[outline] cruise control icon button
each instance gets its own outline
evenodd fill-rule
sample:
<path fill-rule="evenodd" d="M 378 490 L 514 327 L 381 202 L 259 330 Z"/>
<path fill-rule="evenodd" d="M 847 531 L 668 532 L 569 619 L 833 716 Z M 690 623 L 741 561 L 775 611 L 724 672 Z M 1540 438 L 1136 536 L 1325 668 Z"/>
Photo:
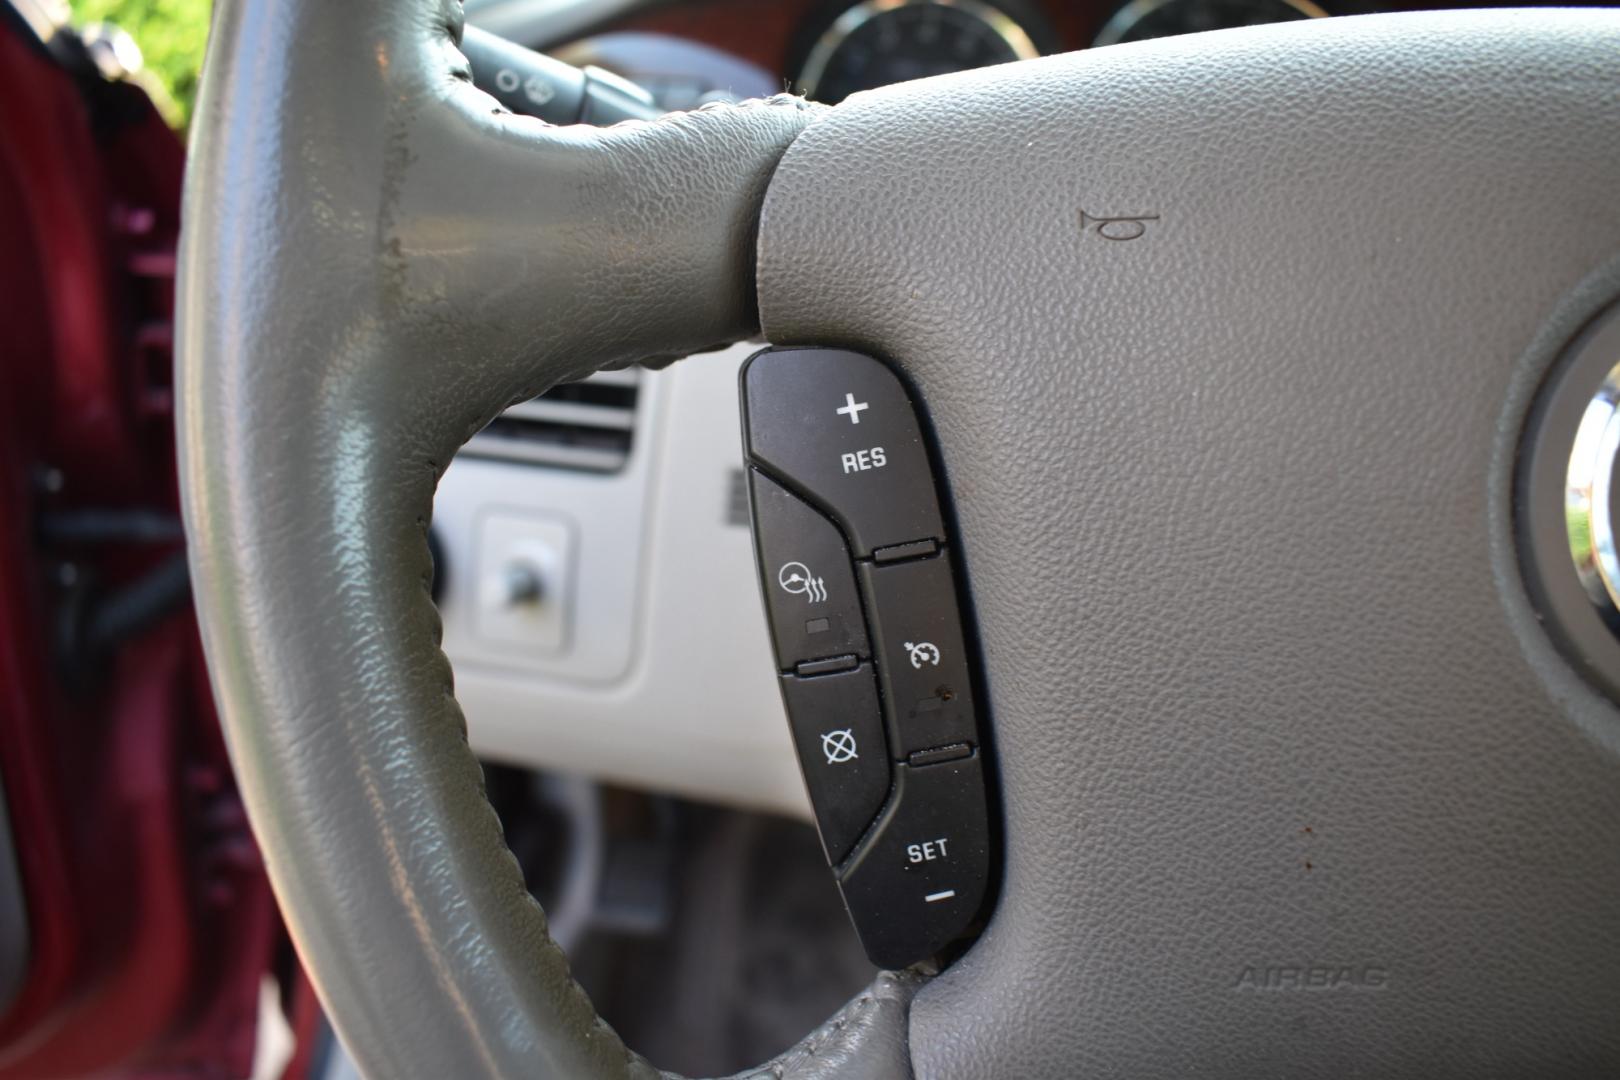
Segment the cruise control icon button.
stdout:
<path fill-rule="evenodd" d="M 838 764 L 858 758 L 856 741 L 852 730 L 847 728 L 823 733 L 821 737 L 822 749 L 828 764 Z"/>
<path fill-rule="evenodd" d="M 784 698 L 800 764 L 829 863 L 836 865 L 846 857 L 880 812 L 890 788 L 891 767 L 881 719 L 876 683 L 869 662 L 842 672 L 804 677 L 789 675 L 780 677 Z"/>
<path fill-rule="evenodd" d="M 859 571 L 870 603 L 874 640 L 880 646 L 877 661 L 887 716 L 901 755 L 955 743 L 977 744 L 975 708 L 950 563 L 943 554 L 933 558 L 888 564 L 862 563 Z"/>
<path fill-rule="evenodd" d="M 921 669 L 925 664 L 936 666 L 940 663 L 941 655 L 939 648 L 930 642 L 913 643 L 905 641 L 904 646 L 908 652 L 910 661 L 913 668 Z"/>

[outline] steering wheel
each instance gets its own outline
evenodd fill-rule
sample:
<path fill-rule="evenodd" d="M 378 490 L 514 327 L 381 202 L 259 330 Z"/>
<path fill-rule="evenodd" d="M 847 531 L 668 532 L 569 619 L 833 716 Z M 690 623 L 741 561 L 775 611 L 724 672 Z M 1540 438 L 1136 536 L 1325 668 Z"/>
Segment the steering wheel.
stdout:
<path fill-rule="evenodd" d="M 1302 21 L 1047 58 L 861 94 L 832 110 L 785 97 L 597 129 L 556 128 L 502 111 L 467 78 L 459 5 L 438 0 L 224 0 L 217 7 L 192 147 L 181 270 L 179 403 L 190 556 L 212 679 L 254 826 L 295 941 L 336 1027 L 368 1076 L 655 1076 L 594 1013 L 524 886 L 482 788 L 439 641 L 426 536 L 435 483 L 459 445 L 506 406 L 599 368 L 670 358 L 746 337 L 857 349 L 889 360 L 913 385 L 935 432 L 984 658 L 1002 853 L 999 893 L 981 938 L 944 971 L 890 973 L 763 1073 L 772 1077 L 1613 1074 L 1620 1056 L 1620 714 L 1549 620 L 1525 571 L 1515 479 L 1538 394 L 1580 333 L 1620 295 L 1620 14 L 1595 10 L 1424 14 Z"/>

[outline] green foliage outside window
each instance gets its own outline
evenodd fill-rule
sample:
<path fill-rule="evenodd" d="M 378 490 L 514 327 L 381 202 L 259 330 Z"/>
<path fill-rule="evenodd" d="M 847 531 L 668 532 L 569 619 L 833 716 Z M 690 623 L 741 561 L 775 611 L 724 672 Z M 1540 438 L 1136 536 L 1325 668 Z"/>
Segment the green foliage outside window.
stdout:
<path fill-rule="evenodd" d="M 172 124 L 183 129 L 191 116 L 207 36 L 212 0 L 72 0 L 73 21 L 79 26 L 108 21 L 131 35 L 142 51 L 146 73 L 162 89 L 157 102 Z"/>

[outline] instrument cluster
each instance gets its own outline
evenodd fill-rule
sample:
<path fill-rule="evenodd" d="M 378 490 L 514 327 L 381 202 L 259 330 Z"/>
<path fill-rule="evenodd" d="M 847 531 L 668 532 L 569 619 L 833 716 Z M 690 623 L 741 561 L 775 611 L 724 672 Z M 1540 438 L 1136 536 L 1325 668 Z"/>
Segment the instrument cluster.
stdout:
<path fill-rule="evenodd" d="M 666 108 L 687 108 L 713 98 L 739 98 L 786 89 L 832 105 L 853 93 L 889 84 L 1079 49 L 1203 31 L 1323 16 L 1329 14 L 1312 0 L 1006 0 L 679 0 L 648 6 L 611 21 L 595 35 L 551 51 L 572 62 L 597 64 L 650 88 Z M 1338 0 L 1363 11 L 1368 0 Z"/>

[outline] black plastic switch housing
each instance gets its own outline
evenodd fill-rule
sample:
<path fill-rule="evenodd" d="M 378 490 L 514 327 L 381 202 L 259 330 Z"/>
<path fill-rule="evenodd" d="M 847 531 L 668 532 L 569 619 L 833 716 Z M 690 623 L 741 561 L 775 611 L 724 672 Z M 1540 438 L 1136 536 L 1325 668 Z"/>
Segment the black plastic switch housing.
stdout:
<path fill-rule="evenodd" d="M 841 524 L 857 557 L 868 557 L 874 549 L 944 536 L 930 465 L 912 404 L 902 384 L 887 368 L 866 357 L 837 349 L 767 351 L 752 358 L 744 372 L 745 437 L 753 463 L 807 493 Z"/>
<path fill-rule="evenodd" d="M 743 413 L 756 553 L 789 723 L 826 852 L 868 956 L 881 967 L 901 968 L 927 959 L 975 928 L 990 885 L 991 858 L 985 759 L 952 558 L 918 417 L 901 381 L 879 362 L 849 351 L 808 348 L 757 353 L 742 369 Z"/>
<path fill-rule="evenodd" d="M 780 677 L 801 768 L 814 806 L 826 856 L 832 865 L 842 861 L 877 815 L 890 790 L 890 760 L 879 713 L 875 683 L 870 665 L 863 665 L 848 672 L 804 678 L 790 675 Z"/>

